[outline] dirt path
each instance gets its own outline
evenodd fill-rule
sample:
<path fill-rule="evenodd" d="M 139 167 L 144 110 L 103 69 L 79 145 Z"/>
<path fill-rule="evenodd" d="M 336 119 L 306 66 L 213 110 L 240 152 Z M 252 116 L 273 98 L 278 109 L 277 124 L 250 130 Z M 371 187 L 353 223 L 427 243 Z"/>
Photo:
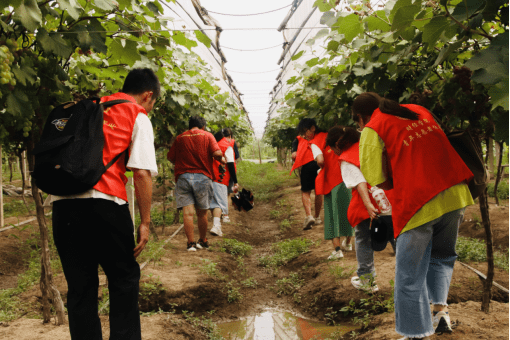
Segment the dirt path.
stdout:
<path fill-rule="evenodd" d="M 233 239 L 247 243 L 253 247 L 249 255 L 241 258 L 220 251 L 218 246 L 222 238 L 208 235 L 212 248 L 191 253 L 186 251 L 186 238 L 182 229 L 165 247 L 166 252 L 159 262 L 151 264 L 144 269 L 142 276 L 140 306 L 142 311 L 153 315 L 141 317 L 143 339 L 207 339 L 205 317 L 219 323 L 253 315 L 269 307 L 295 312 L 315 320 L 333 319 L 337 322 L 351 321 L 352 315 L 345 317 L 338 310 L 348 305 L 351 300 L 358 304 L 361 299 L 367 299 L 374 304 L 388 300 L 392 292 L 391 281 L 394 277 L 395 257 L 390 246 L 376 254 L 375 262 L 380 290 L 373 298 L 353 288 L 349 281 L 357 266 L 355 252 L 344 252 L 345 257 L 341 260 L 332 262 L 326 260 L 332 249 L 331 242 L 323 240 L 323 226 L 314 226 L 310 231 L 303 231 L 301 226 L 304 215 L 297 181 L 293 186 L 281 189 L 276 200 L 265 203 L 258 203 L 250 213 L 231 211 L 231 223 L 223 224 L 224 239 Z M 508 295 L 494 289 L 493 312 L 489 315 L 479 312 L 482 286 L 477 275 L 456 263 L 449 297 L 452 319 L 460 321 L 454 335 L 437 337 L 443 339 L 508 339 Z M 40 320 L 23 318 L 0 326 L 0 339 L 49 339 L 53 340 L 70 339 L 67 326 L 42 325 Z M 277 241 L 306 237 L 315 243 L 307 253 L 301 255 L 279 269 L 276 275 L 259 265 L 259 259 L 271 253 L 271 245 Z M 357 335 L 361 339 L 399 339 L 394 330 L 394 313 L 386 313 L 370 318 L 369 331 Z M 290 277 L 291 273 L 296 273 L 302 283 L 299 287 L 289 287 L 290 294 L 279 294 L 278 280 Z M 40 298 L 38 286 L 23 295 L 24 300 L 37 304 Z M 497 270 L 495 280 L 508 288 L 508 272 Z M 159 231 L 162 237 L 168 237 L 180 226 L 174 225 Z M 60 274 L 56 281 L 63 296 L 67 294 L 65 282 Z M 108 324 L 107 317 L 102 316 L 104 338 L 108 338 Z M 290 221 L 290 227 L 283 231 L 279 226 L 284 219 Z M 473 264 L 484 272 L 484 264 Z M 155 314 L 160 310 L 171 313 Z M 198 239 L 198 229 L 194 235 Z M 508 238 L 508 220 L 506 226 Z"/>

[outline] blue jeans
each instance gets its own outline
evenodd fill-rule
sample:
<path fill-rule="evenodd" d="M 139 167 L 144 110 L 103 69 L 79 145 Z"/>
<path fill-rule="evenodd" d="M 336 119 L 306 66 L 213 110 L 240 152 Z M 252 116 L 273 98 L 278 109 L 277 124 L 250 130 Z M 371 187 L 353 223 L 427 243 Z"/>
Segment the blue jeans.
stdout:
<path fill-rule="evenodd" d="M 365 278 L 369 278 L 369 274 L 370 275 L 375 277 L 376 275 L 374 264 L 374 250 L 372 249 L 371 242 L 370 219 L 367 219 L 359 223 L 355 228 L 356 258 L 357 258 L 358 266 L 357 273 L 358 277 L 364 276 Z M 395 241 L 391 239 L 390 243 L 395 251 Z M 385 219 L 391 219 L 391 216 L 381 216 L 378 218 Z"/>
<path fill-rule="evenodd" d="M 438 218 L 425 224 L 403 233 L 398 237 L 396 257 L 395 285 L 394 290 L 396 325 L 396 332 L 404 336 L 420 338 L 434 334 L 432 323 L 431 312 L 429 303 L 446 306 L 450 283 L 457 254 L 455 249 L 459 226 L 463 219 L 465 207 L 445 214 Z"/>

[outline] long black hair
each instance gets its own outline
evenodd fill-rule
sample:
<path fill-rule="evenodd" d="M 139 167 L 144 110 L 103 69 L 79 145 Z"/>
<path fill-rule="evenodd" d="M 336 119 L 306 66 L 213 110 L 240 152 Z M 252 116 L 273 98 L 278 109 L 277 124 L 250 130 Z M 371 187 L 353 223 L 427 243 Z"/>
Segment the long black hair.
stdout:
<path fill-rule="evenodd" d="M 315 127 L 315 134 L 320 133 L 318 132 L 323 132 L 325 131 L 319 128 L 318 128 L 315 120 L 311 118 L 303 118 L 299 123 L 297 127 L 297 131 L 298 135 L 304 135 L 306 131 L 312 128 L 313 127 Z"/>
<path fill-rule="evenodd" d="M 220 130 L 213 135 L 216 141 L 218 142 L 225 137 L 224 136 L 224 135 L 222 130 Z"/>
<path fill-rule="evenodd" d="M 418 115 L 414 112 L 404 107 L 400 106 L 397 102 L 380 96 L 376 93 L 372 92 L 366 92 L 357 96 L 352 105 L 352 119 L 356 122 L 360 118 L 365 122 L 367 122 L 375 110 L 379 108 L 382 113 L 413 120 L 418 120 Z"/>
<path fill-rule="evenodd" d="M 360 134 L 355 128 L 351 127 L 346 127 L 338 125 L 333 127 L 329 129 L 328 134 L 326 138 L 326 145 L 333 147 L 337 147 L 342 150 L 347 150 L 351 146 L 358 142 L 360 138 Z"/>

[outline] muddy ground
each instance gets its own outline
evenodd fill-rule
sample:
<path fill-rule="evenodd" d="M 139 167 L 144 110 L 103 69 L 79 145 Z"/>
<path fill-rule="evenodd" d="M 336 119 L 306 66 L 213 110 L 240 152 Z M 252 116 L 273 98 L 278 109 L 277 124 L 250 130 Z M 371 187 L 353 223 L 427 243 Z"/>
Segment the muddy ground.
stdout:
<path fill-rule="evenodd" d="M 379 290 L 373 297 L 355 289 L 349 282 L 357 266 L 355 252 L 344 252 L 344 259 L 332 262 L 326 260 L 332 249 L 331 242 L 323 240 L 323 225 L 318 225 L 307 231 L 302 230 L 303 211 L 299 186 L 297 180 L 289 186 L 279 189 L 277 198 L 269 202 L 256 202 L 255 208 L 249 212 L 230 211 L 231 223 L 223 224 L 224 239 L 233 239 L 250 244 L 253 248 L 249 255 L 240 260 L 232 255 L 219 251 L 218 243 L 222 238 L 208 235 L 212 248 L 191 253 L 186 251 L 186 240 L 183 229 L 167 243 L 164 255 L 159 262 L 149 264 L 142 272 L 143 293 L 140 299 L 140 309 L 150 315 L 142 317 L 142 333 L 144 339 L 208 339 L 203 324 L 197 318 L 209 318 L 216 323 L 230 321 L 256 314 L 268 307 L 292 311 L 313 320 L 352 322 L 352 315 L 344 316 L 338 310 L 353 301 L 357 304 L 364 298 L 379 306 L 391 296 L 392 289 L 390 281 L 394 278 L 395 258 L 390 246 L 375 256 Z M 452 320 L 456 320 L 458 325 L 452 335 L 433 336 L 432 339 L 509 339 L 508 295 L 497 288 L 493 290 L 492 312 L 488 314 L 480 312 L 482 282 L 475 273 L 457 263 L 454 270 L 449 298 Z M 22 302 L 27 310 L 26 315 L 20 319 L 0 325 L 0 339 L 49 339 L 53 340 L 70 339 L 67 326 L 43 325 L 40 319 L 34 319 L 40 312 L 40 289 L 36 286 L 22 295 Z M 17 275 L 25 270 L 19 255 L 19 244 L 37 225 L 24 230 L 0 233 L 0 289 L 14 287 Z M 278 241 L 304 237 L 315 242 L 308 252 L 291 261 L 274 273 L 259 265 L 259 258 L 271 253 L 271 245 Z M 384 313 L 371 317 L 367 330 L 358 330 L 356 339 L 400 339 L 394 328 L 394 313 Z M 504 207 L 490 204 L 496 249 L 508 250 L 508 201 L 504 201 Z M 477 223 L 480 218 L 478 206 L 468 207 L 459 235 L 483 238 L 484 233 Z M 287 294 L 279 292 L 277 281 L 288 277 L 292 273 L 298 273 L 303 285 L 288 287 Z M 496 269 L 495 281 L 508 288 L 509 284 L 508 272 Z M 160 238 L 167 238 L 181 226 L 179 224 L 157 229 Z M 67 287 L 63 277 L 61 273 L 54 279 L 65 302 Z M 104 338 L 108 338 L 108 316 L 102 316 Z M 474 267 L 486 273 L 486 263 L 469 263 Z M 287 218 L 292 226 L 282 231 L 280 225 Z M 334 272 L 343 274 L 340 278 L 333 276 Z M 168 313 L 149 313 L 160 310 Z M 345 334 L 345 340 L 352 337 Z M 194 235 L 198 239 L 198 229 Z"/>

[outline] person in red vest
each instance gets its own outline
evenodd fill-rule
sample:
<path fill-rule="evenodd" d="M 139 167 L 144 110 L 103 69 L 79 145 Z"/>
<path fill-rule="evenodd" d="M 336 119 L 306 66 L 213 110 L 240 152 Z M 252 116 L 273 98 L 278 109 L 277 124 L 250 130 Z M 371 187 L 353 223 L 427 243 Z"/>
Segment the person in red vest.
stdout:
<path fill-rule="evenodd" d="M 230 128 L 225 128 L 215 134 L 215 138 L 226 161 L 226 169 L 223 164 L 216 160 L 213 161 L 213 169 L 215 174 L 215 178 L 213 182 L 213 190 L 214 194 L 211 202 L 210 209 L 212 209 L 213 219 L 213 226 L 210 231 L 211 234 L 217 236 L 223 236 L 221 222 L 221 216 L 223 212 L 223 222 L 227 223 L 231 221 L 228 216 L 228 203 L 229 187 L 232 180 L 232 186 L 231 191 L 235 193 L 238 191 L 238 186 L 236 172 L 234 150 L 234 145 L 235 141 L 231 138 L 232 132 Z"/>
<path fill-rule="evenodd" d="M 328 135 L 326 141 L 327 145 L 332 149 L 337 156 L 337 161 L 340 161 L 341 176 L 347 189 L 352 189 L 352 198 L 349 205 L 347 213 L 347 217 L 351 226 L 355 229 L 356 251 L 356 255 L 358 264 L 357 275 L 351 279 L 351 283 L 355 288 L 364 290 L 373 293 L 378 291 L 379 289 L 375 282 L 376 273 L 374 263 L 374 251 L 371 244 L 371 237 L 370 230 L 371 220 L 376 218 L 385 219 L 387 224 L 391 226 L 391 214 L 383 216 L 379 210 L 375 201 L 371 196 L 369 190 L 372 188 L 367 183 L 360 169 L 359 154 L 359 143 L 360 133 L 353 128 L 340 126 L 335 126 L 328 131 Z M 386 195 L 391 204 L 393 200 L 392 190 L 388 190 Z M 395 244 L 393 239 L 389 240 L 395 250 Z"/>
<path fill-rule="evenodd" d="M 151 69 L 133 69 L 127 75 L 121 92 L 101 98 L 102 102 L 120 99 L 128 100 L 130 102 L 116 105 L 104 111 L 104 134 L 103 161 L 106 165 L 118 154 L 123 153 L 119 160 L 104 173 L 98 183 L 91 189 L 81 194 L 69 196 L 49 196 L 49 200 L 53 205 L 53 236 L 68 286 L 67 303 L 70 333 L 73 340 L 102 339 L 101 323 L 98 314 L 98 305 L 97 294 L 99 285 L 98 266 L 101 265 L 108 279 L 110 302 L 110 339 L 141 340 L 141 330 L 138 304 L 140 271 L 136 258 L 143 250 L 149 239 L 150 212 L 152 191 L 152 176 L 157 175 L 153 130 L 147 113 L 151 111 L 160 92 L 160 82 Z M 128 168 L 133 172 L 134 184 L 141 220 L 138 230 L 137 246 L 133 237 L 134 228 L 127 201 L 126 185 L 127 179 L 124 174 Z M 128 160 L 124 150 L 129 149 Z"/>
<path fill-rule="evenodd" d="M 312 228 L 312 225 L 317 225 L 323 223 L 320 219 L 320 211 L 322 207 L 323 198 L 322 195 L 315 194 L 315 219 L 311 213 L 311 191 L 315 189 L 315 180 L 317 176 L 317 172 L 320 168 L 314 158 L 310 144 L 316 144 L 320 148 L 324 148 L 326 133 L 318 130 L 315 120 L 308 118 L 303 118 L 298 125 L 298 135 L 292 146 L 293 152 L 291 156 L 294 162 L 290 175 L 296 169 L 301 167 L 300 181 L 301 181 L 302 200 L 306 216 L 303 227 L 305 231 Z"/>
<path fill-rule="evenodd" d="M 328 260 L 333 260 L 343 258 L 343 251 L 352 251 L 352 246 L 351 242 L 354 235 L 353 229 L 350 225 L 347 216 L 347 211 L 351 197 L 351 193 L 346 187 L 343 180 L 337 156 L 332 148 L 325 144 L 322 150 L 316 144 L 312 143 L 311 148 L 315 159 L 321 169 L 316 177 L 315 188 L 316 195 L 324 195 L 324 236 L 326 240 L 332 240 L 334 250 L 328 258 Z"/>
<path fill-rule="evenodd" d="M 175 193 L 177 208 L 182 208 L 185 232 L 188 240 L 186 250 L 195 252 L 197 249 L 210 248 L 206 236 L 208 223 L 207 218 L 207 212 L 210 208 L 210 204 L 213 197 L 213 186 L 212 181 L 215 175 L 213 168 L 213 158 L 225 164 L 222 153 L 213 135 L 209 132 L 204 130 L 206 126 L 206 120 L 199 116 L 192 116 L 189 120 L 189 130 L 177 136 L 166 157 L 175 165 L 174 171 L 176 180 Z M 197 214 L 199 237 L 198 243 L 194 241 L 194 229 L 193 220 L 195 209 Z"/>
<path fill-rule="evenodd" d="M 394 188 L 394 199 L 392 209 L 394 235 L 397 239 L 395 285 L 394 290 L 396 322 L 396 331 L 407 339 L 421 339 L 438 332 L 452 332 L 447 305 L 447 298 L 456 255 L 455 248 L 459 226 L 462 221 L 466 206 L 474 203 L 467 184 L 474 176 L 452 147 L 444 133 L 426 108 L 411 104 L 401 105 L 369 91 L 356 97 L 352 107 L 352 118 L 363 130 L 360 141 L 360 168 L 369 184 L 385 189 Z M 429 302 L 433 303 L 433 314 L 431 318 Z"/>

